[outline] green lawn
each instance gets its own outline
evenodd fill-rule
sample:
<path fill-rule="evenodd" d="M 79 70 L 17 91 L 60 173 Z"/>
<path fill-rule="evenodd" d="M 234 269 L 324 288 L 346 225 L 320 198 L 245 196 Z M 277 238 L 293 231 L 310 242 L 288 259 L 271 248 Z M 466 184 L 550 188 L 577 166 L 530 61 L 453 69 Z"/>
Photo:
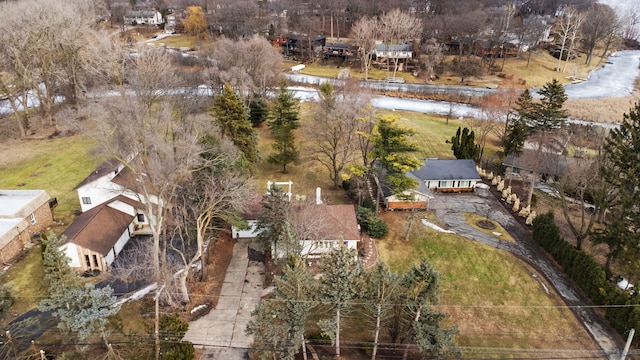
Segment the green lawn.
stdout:
<path fill-rule="evenodd" d="M 152 42 L 152 44 L 163 44 L 169 47 L 181 48 L 185 47 L 190 48 L 194 47 L 195 43 L 192 37 L 185 35 L 174 35 Z"/>
<path fill-rule="evenodd" d="M 88 175 L 98 164 L 88 152 L 94 147 L 94 142 L 86 137 L 78 136 L 60 138 L 28 141 L 27 140 L 14 143 L 9 151 L 21 153 L 21 160 L 17 163 L 10 163 L 0 168 L 0 189 L 45 189 L 50 196 L 58 199 L 58 207 L 54 209 L 54 218 L 58 221 L 62 221 L 67 226 L 73 219 L 73 211 L 80 208 L 78 199 L 74 187 Z M 10 156 L 10 152 L 5 150 L 1 153 Z"/>
<path fill-rule="evenodd" d="M 390 267 L 399 272 L 406 272 L 412 264 L 417 263 L 423 258 L 428 258 L 442 275 L 441 310 L 451 313 L 451 322 L 459 326 L 458 345 L 472 347 L 497 347 L 531 349 L 595 349 L 593 341 L 569 310 L 563 307 L 562 299 L 553 291 L 548 295 L 538 281 L 532 277 L 534 269 L 508 253 L 466 239 L 454 234 L 444 234 L 419 226 L 408 242 L 401 241 L 406 224 L 402 214 L 384 214 L 392 229 L 386 239 L 379 242 L 380 257 L 389 263 Z"/>
<path fill-rule="evenodd" d="M 46 293 L 46 287 L 41 256 L 40 246 L 35 246 L 26 253 L 25 257 L 14 263 L 5 273 L 0 276 L 0 283 L 9 287 L 11 293 L 14 297 L 14 303 L 10 312 L 21 314 L 37 306 L 37 304 Z"/>

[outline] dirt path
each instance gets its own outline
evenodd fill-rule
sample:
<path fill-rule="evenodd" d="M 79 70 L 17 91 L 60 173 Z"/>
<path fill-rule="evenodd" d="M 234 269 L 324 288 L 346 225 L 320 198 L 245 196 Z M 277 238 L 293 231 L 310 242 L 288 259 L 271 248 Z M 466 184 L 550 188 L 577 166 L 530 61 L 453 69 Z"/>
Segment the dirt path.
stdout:
<path fill-rule="evenodd" d="M 510 252 L 529 264 L 539 271 L 557 291 L 576 316 L 603 351 L 603 358 L 619 360 L 621 350 L 624 344 L 622 340 L 608 324 L 590 306 L 591 302 L 573 287 L 573 283 L 533 244 L 529 230 L 523 227 L 489 191 L 478 190 L 476 194 L 437 195 L 430 202 L 430 207 L 441 221 L 451 230 L 462 236 L 481 243 Z M 475 213 L 484 216 L 489 210 L 491 214 L 491 219 L 499 223 L 516 239 L 516 243 L 501 242 L 491 236 L 477 230 L 465 223 L 462 212 Z"/>

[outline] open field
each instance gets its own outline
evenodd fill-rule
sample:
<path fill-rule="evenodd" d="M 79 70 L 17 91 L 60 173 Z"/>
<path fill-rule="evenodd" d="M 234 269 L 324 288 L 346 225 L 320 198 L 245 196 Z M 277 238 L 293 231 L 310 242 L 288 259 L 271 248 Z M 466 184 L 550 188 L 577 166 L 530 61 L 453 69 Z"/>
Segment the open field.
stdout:
<path fill-rule="evenodd" d="M 463 355 L 486 358 L 507 358 L 521 356 L 523 349 L 549 349 L 598 350 L 592 339 L 554 291 L 547 295 L 540 283 L 530 275 L 536 272 L 527 265 L 509 254 L 451 234 L 440 233 L 418 225 L 409 242 L 402 241 L 406 222 L 401 213 L 385 213 L 384 217 L 390 225 L 390 234 L 378 243 L 381 256 L 396 271 L 403 272 L 424 257 L 430 260 L 442 276 L 442 293 L 439 308 L 451 314 L 451 322 L 459 326 L 458 346 L 463 346 Z M 574 358 L 576 354 L 572 352 L 563 353 L 556 351 L 552 356 Z M 498 351 L 494 348 L 514 349 L 514 351 Z M 549 354 L 539 353 L 540 358 L 548 358 Z"/>

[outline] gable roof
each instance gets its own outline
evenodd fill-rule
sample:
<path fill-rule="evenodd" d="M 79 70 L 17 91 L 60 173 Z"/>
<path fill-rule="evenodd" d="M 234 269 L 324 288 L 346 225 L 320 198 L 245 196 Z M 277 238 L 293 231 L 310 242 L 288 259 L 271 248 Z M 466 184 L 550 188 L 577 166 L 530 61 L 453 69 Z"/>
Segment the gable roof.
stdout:
<path fill-rule="evenodd" d="M 114 158 L 105 161 L 101 164 L 90 174 L 81 182 L 73 189 L 76 190 L 83 186 L 92 182 L 104 176 L 105 176 L 111 172 L 115 173 L 120 165 L 120 162 Z"/>
<path fill-rule="evenodd" d="M 360 240 L 360 235 L 354 205 L 351 204 L 347 205 L 314 205 L 314 210 L 317 216 L 325 221 L 325 225 L 319 234 L 322 239 L 327 240 Z"/>
<path fill-rule="evenodd" d="M 123 212 L 108 205 L 116 201 L 120 201 L 136 207 L 142 205 L 136 201 L 120 195 L 110 201 L 95 207 L 79 215 L 71 225 L 66 229 L 62 235 L 67 237 L 64 243 L 72 243 L 77 245 L 99 253 L 105 257 L 115 245 L 122 234 L 133 220 L 134 216 Z"/>
<path fill-rule="evenodd" d="M 479 180 L 481 179 L 474 162 L 470 159 L 443 160 L 435 159 L 428 159 L 423 167 L 411 173 L 422 181 L 437 180 Z"/>
<path fill-rule="evenodd" d="M 380 52 L 409 52 L 413 50 L 413 45 L 410 43 L 402 43 L 400 44 L 376 44 L 375 49 L 375 51 Z"/>

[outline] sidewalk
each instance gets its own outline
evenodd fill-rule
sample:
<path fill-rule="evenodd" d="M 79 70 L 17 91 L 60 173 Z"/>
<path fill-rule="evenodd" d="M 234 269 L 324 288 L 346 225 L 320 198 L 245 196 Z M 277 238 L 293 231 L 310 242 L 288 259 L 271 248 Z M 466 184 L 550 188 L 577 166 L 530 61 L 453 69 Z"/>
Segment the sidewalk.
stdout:
<path fill-rule="evenodd" d="M 248 251 L 249 239 L 238 240 L 234 247 L 233 255 L 225 276 L 217 306 L 206 315 L 201 318 L 190 323 L 184 339 L 193 343 L 195 347 L 200 347 L 206 349 L 202 359 L 245 359 L 247 350 L 252 343 L 252 339 L 245 335 L 244 331 L 251 317 L 251 313 L 260 300 L 264 281 L 264 264 L 254 261 L 248 261 Z"/>

